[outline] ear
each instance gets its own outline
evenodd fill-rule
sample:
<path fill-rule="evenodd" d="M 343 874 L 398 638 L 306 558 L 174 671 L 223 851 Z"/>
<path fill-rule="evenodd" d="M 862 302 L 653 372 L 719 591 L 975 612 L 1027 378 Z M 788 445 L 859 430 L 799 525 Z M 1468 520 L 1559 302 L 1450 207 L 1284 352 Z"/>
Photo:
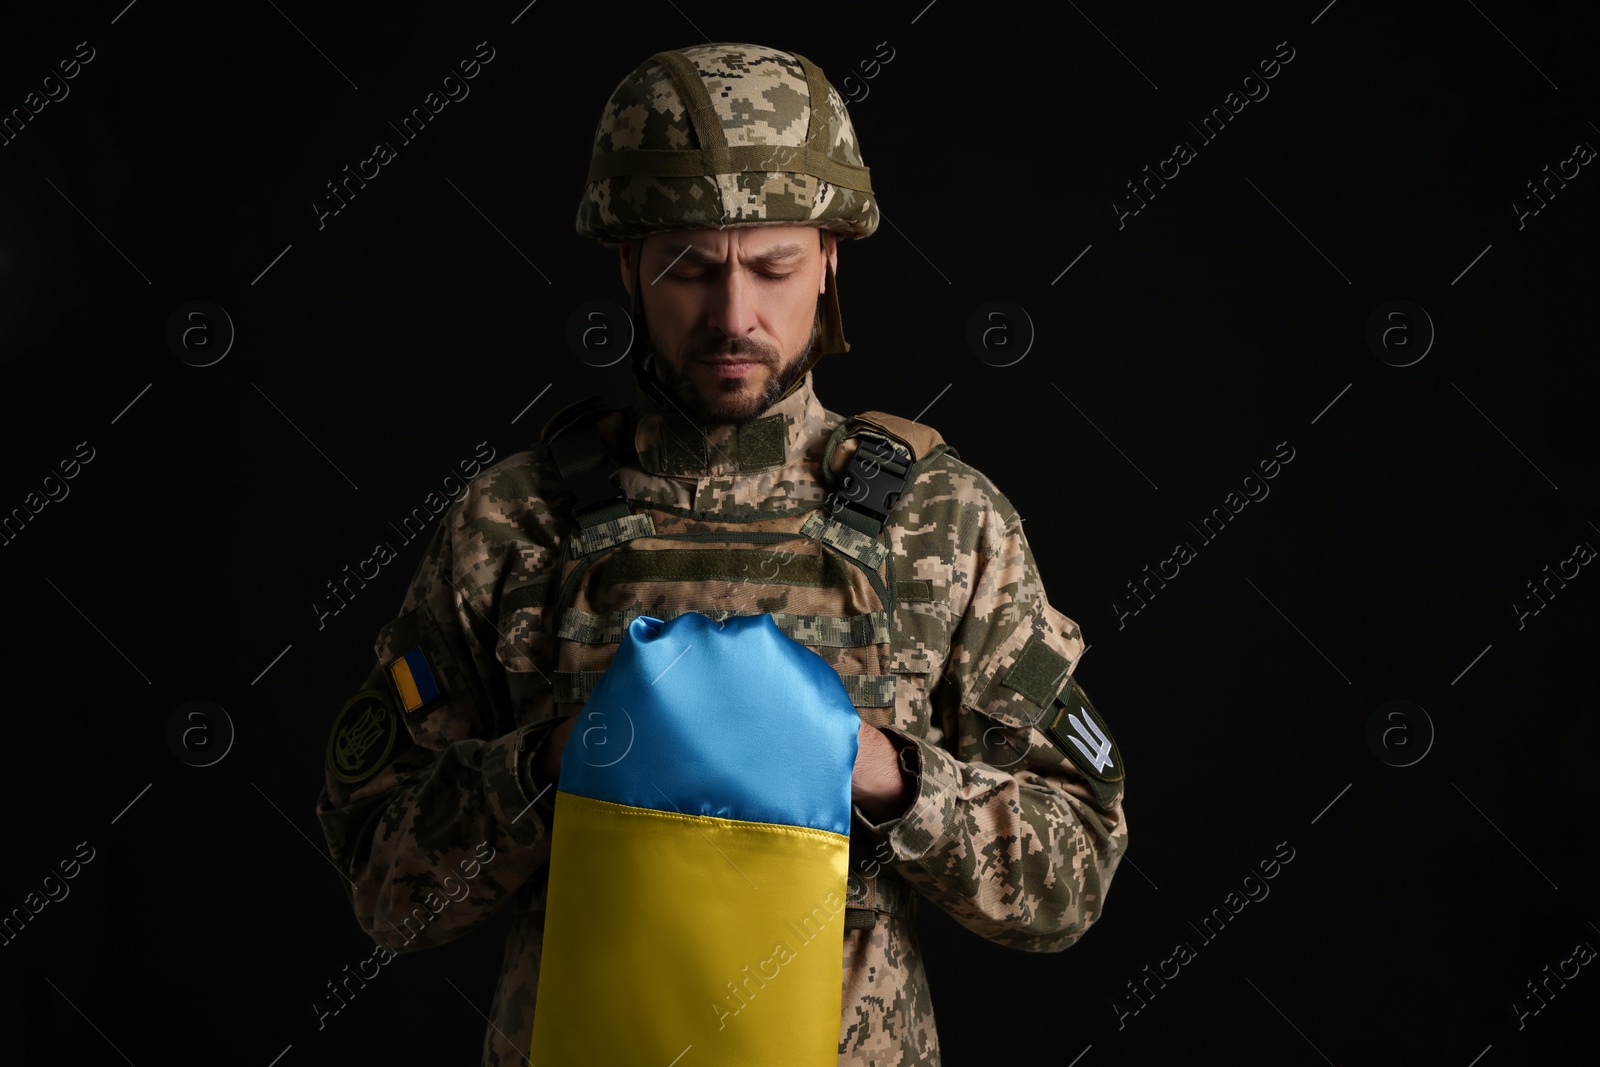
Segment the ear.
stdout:
<path fill-rule="evenodd" d="M 632 256 L 634 247 L 633 242 L 625 242 L 619 246 L 619 262 L 623 285 L 631 300 L 632 295 L 631 282 L 632 278 L 631 271 Z"/>
<path fill-rule="evenodd" d="M 822 230 L 823 237 L 822 242 L 828 262 L 836 278 L 838 273 L 837 260 L 837 236 L 832 230 Z M 827 270 L 825 270 L 819 282 L 819 295 L 826 293 Z"/>

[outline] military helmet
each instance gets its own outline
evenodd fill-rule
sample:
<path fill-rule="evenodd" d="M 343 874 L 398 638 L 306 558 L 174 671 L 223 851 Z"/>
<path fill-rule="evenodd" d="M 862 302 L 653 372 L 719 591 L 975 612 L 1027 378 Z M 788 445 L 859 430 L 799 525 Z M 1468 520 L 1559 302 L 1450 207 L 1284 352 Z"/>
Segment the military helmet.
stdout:
<path fill-rule="evenodd" d="M 594 136 L 593 153 L 575 224 L 579 234 L 611 247 L 672 230 L 765 225 L 811 225 L 855 238 L 867 237 L 878 227 L 879 211 L 844 100 L 816 65 L 802 55 L 753 44 L 714 43 L 655 53 L 620 82 L 606 104 Z M 821 355 L 849 351 L 842 333 L 834 272 L 828 264 L 818 339 L 806 361 L 807 372 Z M 642 321 L 638 249 L 633 256 L 633 318 Z M 641 363 L 643 345 L 636 339 L 633 362 L 636 377 L 646 385 L 650 376 Z M 785 396 L 805 378 L 802 372 Z"/>

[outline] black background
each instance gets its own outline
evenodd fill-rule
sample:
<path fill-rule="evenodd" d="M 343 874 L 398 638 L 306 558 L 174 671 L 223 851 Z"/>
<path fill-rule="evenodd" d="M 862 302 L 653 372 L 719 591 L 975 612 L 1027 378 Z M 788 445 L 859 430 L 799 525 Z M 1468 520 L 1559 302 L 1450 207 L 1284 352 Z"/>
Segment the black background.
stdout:
<path fill-rule="evenodd" d="M 142 0 L 6 13 L 0 91 L 6 114 L 85 39 L 96 56 L 0 153 L 0 363 L 7 393 L 0 509 L 9 513 L 85 440 L 95 457 L 0 553 L 6 593 L 4 912 L 86 841 L 96 857 L 1 952 L 9 1063 L 476 1063 L 504 924 L 393 963 L 320 1031 L 310 1001 L 372 948 L 355 924 L 313 816 L 327 731 L 421 557 L 418 541 L 320 630 L 310 600 L 486 440 L 501 458 L 525 447 L 551 412 L 583 394 L 632 395 L 625 363 L 597 371 L 567 350 L 567 317 L 587 299 L 624 300 L 614 254 L 576 237 L 573 220 L 599 109 L 616 83 L 651 52 L 711 40 L 751 40 L 808 54 L 847 95 L 886 224 L 839 253 L 844 325 L 855 351 L 823 360 L 815 387 L 831 411 L 888 410 L 931 423 L 1019 507 L 1053 604 L 1080 624 L 1091 647 L 1079 674 L 1127 755 L 1130 849 L 1100 923 L 1063 955 L 1029 955 L 982 942 L 930 907 L 920 919 L 946 1062 L 1565 1063 L 1594 1061 L 1600 981 L 1590 964 L 1521 1028 L 1511 1002 L 1583 941 L 1600 947 L 1595 656 L 1600 582 L 1591 563 L 1521 620 L 1511 604 L 1583 542 L 1598 546 L 1594 244 L 1600 179 L 1593 161 L 1518 225 L 1525 184 L 1600 138 L 1594 9 L 1502 3 L 1211 5 L 1168 14 L 1120 4 L 747 5 L 617 4 L 184 5 Z M 192 698 L 225 707 L 238 735 L 221 763 L 186 767 L 167 746 L 167 718 Z M 194 298 L 222 305 L 238 332 L 227 358 L 196 369 L 167 347 L 167 317 Z M 1025 307 L 1037 336 L 1020 363 L 992 367 L 966 346 L 967 319 L 990 298 Z M 1424 307 L 1438 335 L 1420 363 L 1390 366 L 1365 341 L 1373 309 L 1400 298 Z M 1394 698 L 1424 707 L 1437 734 L 1420 763 L 1392 768 L 1367 742 L 1368 719 Z M 388 130 L 483 40 L 496 56 L 411 145 Z M 1283 842 L 1295 858 L 1213 943 L 1189 930 Z M 1210 544 L 1190 529 L 1284 441 L 1294 457 Z M 1211 144 L 1190 129 L 1282 43 L 1295 55 Z M 310 203 L 384 139 L 399 156 L 320 229 Z M 1182 138 L 1198 156 L 1120 228 L 1112 203 Z M 1112 1002 L 1183 939 L 1199 954 L 1122 1026 Z M 1181 540 L 1199 553 L 1134 615 L 1112 607 Z M 894 50 L 869 82 L 858 64 Z"/>

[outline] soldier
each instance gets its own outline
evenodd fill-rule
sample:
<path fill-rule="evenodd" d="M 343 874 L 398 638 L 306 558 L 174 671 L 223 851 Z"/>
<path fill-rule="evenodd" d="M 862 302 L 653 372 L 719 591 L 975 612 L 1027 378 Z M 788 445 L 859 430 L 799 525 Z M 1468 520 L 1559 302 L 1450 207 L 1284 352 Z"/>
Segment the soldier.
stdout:
<path fill-rule="evenodd" d="M 363 930 L 396 953 L 446 943 L 510 906 L 514 917 L 482 1052 L 485 1067 L 526 1063 L 540 963 L 555 785 L 566 740 L 633 618 L 697 611 L 716 619 L 763 612 L 836 669 L 861 717 L 842 966 L 839 1064 L 938 1064 L 932 1002 L 912 916 L 924 898 L 985 939 L 1032 952 L 1057 952 L 1076 942 L 1099 916 L 1126 842 L 1121 753 L 1073 674 L 1085 644 L 1076 623 L 1048 604 L 1020 518 L 1006 497 L 929 427 L 877 411 L 846 418 L 824 408 L 813 391 L 812 369 L 821 355 L 846 352 L 837 297 L 837 236 L 866 237 L 877 227 L 878 209 L 843 99 L 806 57 L 755 45 L 717 43 L 654 54 L 617 86 L 601 117 L 576 225 L 581 234 L 615 248 L 643 342 L 634 347 L 635 400 L 613 408 L 592 397 L 553 415 L 537 442 L 480 474 L 440 521 L 401 609 L 375 640 L 377 664 L 334 721 L 317 814 Z"/>

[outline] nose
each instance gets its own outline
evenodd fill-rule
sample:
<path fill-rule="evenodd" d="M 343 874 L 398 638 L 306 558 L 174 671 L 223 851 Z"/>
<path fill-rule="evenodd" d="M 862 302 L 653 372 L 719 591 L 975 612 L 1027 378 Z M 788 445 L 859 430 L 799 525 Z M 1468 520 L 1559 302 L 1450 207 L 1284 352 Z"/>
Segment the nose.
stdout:
<path fill-rule="evenodd" d="M 754 332 L 757 320 L 756 294 L 746 271 L 737 268 L 725 271 L 712 288 L 708 307 L 709 327 L 727 336 L 743 338 Z"/>

